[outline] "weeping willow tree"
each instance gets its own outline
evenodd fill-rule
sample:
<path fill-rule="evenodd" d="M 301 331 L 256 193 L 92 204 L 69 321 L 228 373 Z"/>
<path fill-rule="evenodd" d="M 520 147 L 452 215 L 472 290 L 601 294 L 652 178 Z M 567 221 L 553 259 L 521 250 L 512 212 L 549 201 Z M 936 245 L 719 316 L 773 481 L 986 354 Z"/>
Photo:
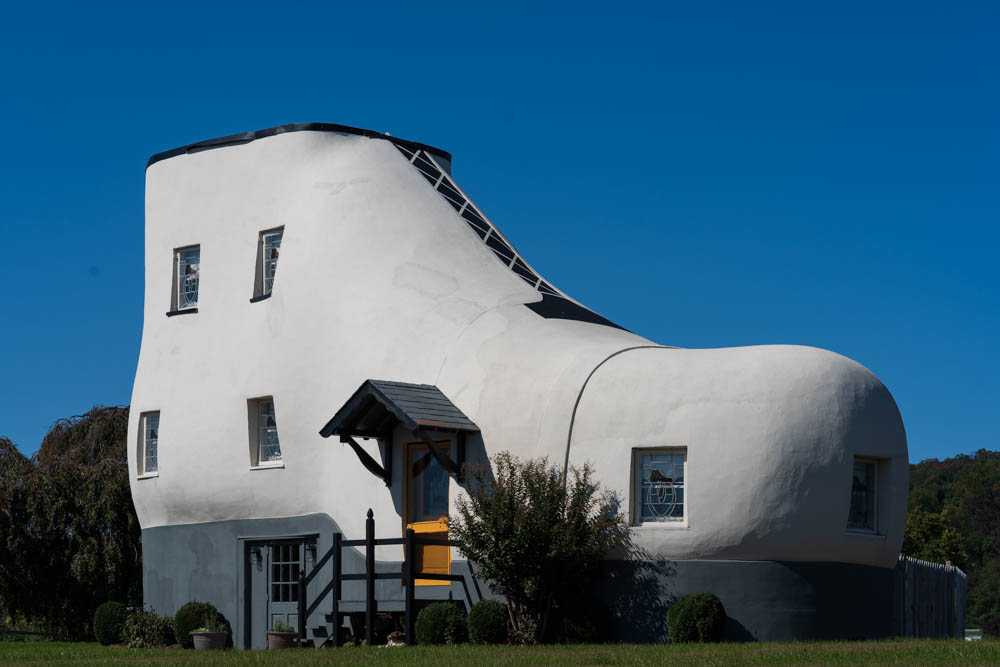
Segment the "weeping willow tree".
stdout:
<path fill-rule="evenodd" d="M 85 414 L 55 422 L 34 457 L 25 457 L 8 438 L 0 438 L 0 601 L 8 617 L 43 628 L 49 635 L 71 639 L 88 638 L 94 609 L 105 600 L 141 603 L 141 559 L 140 530 L 130 493 L 126 451 L 128 408 L 96 406 Z"/>

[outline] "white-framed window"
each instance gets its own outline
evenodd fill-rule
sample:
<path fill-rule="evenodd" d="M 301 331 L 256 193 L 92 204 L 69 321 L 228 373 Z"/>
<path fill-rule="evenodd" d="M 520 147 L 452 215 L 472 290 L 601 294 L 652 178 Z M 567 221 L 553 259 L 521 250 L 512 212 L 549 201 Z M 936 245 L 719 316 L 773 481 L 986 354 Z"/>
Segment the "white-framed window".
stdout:
<path fill-rule="evenodd" d="M 847 529 L 851 531 L 877 533 L 878 529 L 877 515 L 878 511 L 878 480 L 880 463 L 877 459 L 862 457 L 855 457 L 853 462 L 849 516 L 847 522 Z"/>
<path fill-rule="evenodd" d="M 175 250 L 175 292 L 173 298 L 173 310 L 178 311 L 197 307 L 200 278 L 200 246 L 192 246 Z"/>
<path fill-rule="evenodd" d="M 253 300 L 263 299 L 271 294 L 274 284 L 283 235 L 283 227 L 260 232 L 258 243 L 258 254 L 256 264 L 256 270 Z"/>
<path fill-rule="evenodd" d="M 278 465 L 282 462 L 282 458 L 276 418 L 274 401 L 272 397 L 264 397 L 248 401 L 248 413 L 250 426 L 251 460 L 252 467 L 266 467 Z"/>
<path fill-rule="evenodd" d="M 140 418 L 140 455 L 139 475 L 148 475 L 158 472 L 158 436 L 160 416 L 160 412 L 148 412 L 142 414 Z"/>
<path fill-rule="evenodd" d="M 633 449 L 633 486 L 632 521 L 633 525 L 664 523 L 683 523 L 686 518 L 686 469 L 687 449 L 683 447 L 672 447 L 668 448 Z"/>

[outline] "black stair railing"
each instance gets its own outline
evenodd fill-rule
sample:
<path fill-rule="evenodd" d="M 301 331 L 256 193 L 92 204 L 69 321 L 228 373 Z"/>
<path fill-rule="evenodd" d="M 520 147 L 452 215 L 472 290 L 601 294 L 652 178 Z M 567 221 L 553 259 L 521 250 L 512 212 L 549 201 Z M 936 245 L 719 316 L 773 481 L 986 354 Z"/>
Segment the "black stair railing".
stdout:
<path fill-rule="evenodd" d="M 365 639 L 368 646 L 373 645 L 375 621 L 377 611 L 376 580 L 399 580 L 405 589 L 405 641 L 408 646 L 415 643 L 414 627 L 415 623 L 416 579 L 464 582 L 462 575 L 447 574 L 417 573 L 415 551 L 419 546 L 457 546 L 455 541 L 420 537 L 411 529 L 407 529 L 405 537 L 375 539 L 375 525 L 373 512 L 370 508 L 367 513 L 365 539 L 344 540 L 341 533 L 333 533 L 333 546 L 316 564 L 308 574 L 300 569 L 298 580 L 298 640 L 300 645 L 306 645 L 308 619 L 327 596 L 332 593 L 333 647 L 340 647 L 342 582 L 347 581 L 365 581 Z M 404 545 L 403 572 L 375 572 L 375 546 Z M 365 572 L 343 574 L 342 561 L 343 548 L 364 547 L 365 559 Z M 310 605 L 307 599 L 308 585 L 332 559 L 333 571 L 331 580 L 316 596 Z"/>

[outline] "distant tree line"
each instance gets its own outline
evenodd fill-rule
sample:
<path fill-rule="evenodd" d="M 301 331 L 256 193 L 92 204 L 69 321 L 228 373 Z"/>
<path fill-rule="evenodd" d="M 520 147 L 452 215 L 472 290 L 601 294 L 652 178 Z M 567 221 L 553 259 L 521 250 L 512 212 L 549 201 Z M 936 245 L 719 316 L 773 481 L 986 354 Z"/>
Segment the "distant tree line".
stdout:
<path fill-rule="evenodd" d="M 909 508 L 902 552 L 906 555 L 936 562 L 951 561 L 967 573 L 967 627 L 981 627 L 990 619 L 1000 619 L 1000 451 L 979 450 L 973 456 L 961 455 L 943 460 L 931 459 L 910 466 Z"/>
<path fill-rule="evenodd" d="M 113 600 L 129 604 L 141 604 L 141 535 L 130 492 L 127 462 L 128 407 L 95 407 L 84 415 L 58 421 L 52 426 L 35 455 L 26 458 L 8 438 L 0 437 L 0 605 L 6 618 L 0 618 L 0 625 L 9 623 L 38 627 L 51 636 L 72 639 L 89 639 L 94 610 L 104 601 Z"/>

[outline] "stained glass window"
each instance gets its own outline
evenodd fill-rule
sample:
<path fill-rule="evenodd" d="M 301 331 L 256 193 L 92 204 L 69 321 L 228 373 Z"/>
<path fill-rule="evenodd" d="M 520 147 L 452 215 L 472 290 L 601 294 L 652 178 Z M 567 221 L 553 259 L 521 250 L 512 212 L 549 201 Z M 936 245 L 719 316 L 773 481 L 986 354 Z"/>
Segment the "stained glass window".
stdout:
<path fill-rule="evenodd" d="M 865 459 L 856 458 L 853 467 L 850 508 L 847 526 L 848 530 L 854 530 L 872 532 L 876 532 L 876 514 L 878 465 L 876 461 Z"/>
<path fill-rule="evenodd" d="M 262 232 L 261 245 L 263 255 L 261 265 L 263 270 L 262 283 L 262 295 L 267 295 L 271 293 L 273 287 L 283 234 L 283 230 Z"/>
<path fill-rule="evenodd" d="M 639 450 L 634 455 L 636 506 L 634 524 L 657 522 L 683 521 L 685 516 L 685 490 L 686 450 L 682 448 L 673 449 Z"/>
<path fill-rule="evenodd" d="M 159 412 L 148 413 L 143 416 L 143 437 L 144 441 L 143 470 L 144 473 L 150 473 L 158 471 L 158 444 Z"/>
<path fill-rule="evenodd" d="M 258 415 L 259 463 L 281 461 L 281 454 L 273 400 L 266 399 L 258 402 Z"/>
<path fill-rule="evenodd" d="M 197 306 L 200 275 L 200 246 L 176 250 L 177 268 L 177 299 L 176 308 L 180 310 Z"/>

